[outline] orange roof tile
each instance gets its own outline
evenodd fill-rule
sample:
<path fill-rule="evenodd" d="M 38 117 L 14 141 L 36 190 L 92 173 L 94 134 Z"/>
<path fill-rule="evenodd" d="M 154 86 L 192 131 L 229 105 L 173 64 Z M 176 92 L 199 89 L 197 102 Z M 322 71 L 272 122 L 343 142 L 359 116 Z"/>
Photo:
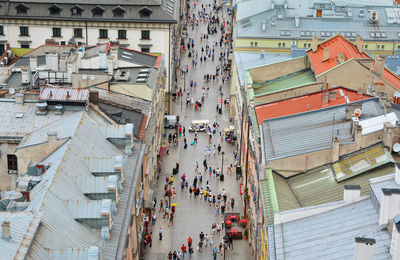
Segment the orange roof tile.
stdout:
<path fill-rule="evenodd" d="M 308 57 L 314 69 L 315 75 L 317 76 L 339 65 L 338 57 L 339 53 L 342 53 L 346 61 L 350 59 L 371 58 L 369 55 L 364 52 L 360 53 L 355 45 L 339 34 L 325 41 L 320 43 L 316 52 L 312 52 L 312 50 L 307 51 Z M 394 87 L 400 89 L 400 78 L 385 67 L 382 78 Z M 327 61 L 323 61 L 324 48 L 329 46 L 330 50 L 330 57 Z"/>
<path fill-rule="evenodd" d="M 258 123 L 261 124 L 265 120 L 279 117 L 286 116 L 319 109 L 329 107 L 345 104 L 368 98 L 370 98 L 370 96 L 358 94 L 354 91 L 348 89 L 342 88 L 337 88 L 329 90 L 329 92 L 337 91 L 336 98 L 330 100 L 327 104 L 323 104 L 323 92 L 320 92 L 307 95 L 285 100 L 275 102 L 263 105 L 255 106 Z"/>
<path fill-rule="evenodd" d="M 356 46 L 340 35 L 337 35 L 319 44 L 316 52 L 312 52 L 312 50 L 307 51 L 307 54 L 314 69 L 315 74 L 317 76 L 339 65 L 338 58 L 339 53 L 342 53 L 344 56 L 346 61 L 353 58 L 370 58 L 365 53 L 361 53 L 357 50 Z M 324 48 L 330 47 L 330 57 L 327 61 L 323 61 Z"/>

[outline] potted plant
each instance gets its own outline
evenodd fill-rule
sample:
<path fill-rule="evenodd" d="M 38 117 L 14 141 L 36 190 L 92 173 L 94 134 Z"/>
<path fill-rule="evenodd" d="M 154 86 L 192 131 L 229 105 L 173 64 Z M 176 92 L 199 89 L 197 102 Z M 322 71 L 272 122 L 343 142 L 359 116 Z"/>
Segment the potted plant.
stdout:
<path fill-rule="evenodd" d="M 244 239 L 247 240 L 248 236 L 248 232 L 247 228 L 244 232 Z"/>

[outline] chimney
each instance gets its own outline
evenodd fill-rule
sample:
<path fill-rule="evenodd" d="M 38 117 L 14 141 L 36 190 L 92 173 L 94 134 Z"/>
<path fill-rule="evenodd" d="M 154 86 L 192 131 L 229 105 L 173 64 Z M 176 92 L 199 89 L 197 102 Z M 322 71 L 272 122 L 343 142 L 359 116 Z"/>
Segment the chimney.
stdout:
<path fill-rule="evenodd" d="M 66 72 L 67 70 L 67 60 L 68 54 L 64 53 L 62 53 L 61 55 L 60 53 L 59 67 L 59 71 Z"/>
<path fill-rule="evenodd" d="M 265 54 L 264 50 L 261 50 L 260 58 L 263 59 L 264 59 Z"/>
<path fill-rule="evenodd" d="M 354 136 L 355 142 L 357 146 L 357 149 L 361 149 L 362 147 L 362 127 L 359 123 L 358 125 L 355 125 L 355 132 Z"/>
<path fill-rule="evenodd" d="M 390 253 L 392 256 L 392 260 L 400 260 L 400 214 L 397 214 L 393 219 L 392 237 L 391 242 L 390 249 Z"/>
<path fill-rule="evenodd" d="M 380 205 L 379 220 L 379 225 L 383 225 L 388 223 L 389 219 L 392 219 L 399 211 L 400 213 L 400 189 L 399 189 L 382 188 L 382 193 Z"/>
<path fill-rule="evenodd" d="M 15 103 L 18 104 L 24 104 L 24 94 L 22 93 L 16 93 L 15 96 Z"/>
<path fill-rule="evenodd" d="M 22 84 L 29 84 L 30 80 L 29 71 L 29 67 L 25 66 L 21 68 L 21 78 Z"/>
<path fill-rule="evenodd" d="M 338 137 L 334 137 L 333 139 L 332 150 L 332 162 L 335 162 L 339 160 L 340 150 L 339 140 Z"/>
<path fill-rule="evenodd" d="M 312 40 L 312 52 L 316 52 L 318 48 L 318 39 L 316 35 L 313 35 Z"/>
<path fill-rule="evenodd" d="M 50 143 L 54 142 L 58 140 L 57 133 L 56 131 L 50 131 L 52 130 L 48 131 L 47 136 L 48 134 L 48 142 Z"/>
<path fill-rule="evenodd" d="M 396 164 L 395 167 L 395 180 L 396 184 L 400 185 L 400 172 L 399 165 Z"/>
<path fill-rule="evenodd" d="M 329 101 L 329 96 L 328 85 L 329 87 L 328 83 L 325 83 L 325 87 L 323 87 L 323 105 L 327 104 Z"/>
<path fill-rule="evenodd" d="M 359 237 L 355 237 L 354 257 L 354 260 L 373 260 L 374 256 L 374 245 L 376 242 L 376 240 L 372 238 Z"/>
<path fill-rule="evenodd" d="M 6 221 L 2 223 L 2 238 L 5 239 L 9 240 L 11 239 L 10 228 L 10 222 Z"/>
<path fill-rule="evenodd" d="M 93 103 L 94 105 L 98 105 L 99 93 L 97 89 L 91 89 L 90 92 L 89 98 L 89 102 Z"/>
<path fill-rule="evenodd" d="M 384 122 L 383 137 L 383 142 L 384 146 L 386 146 L 391 148 L 393 147 L 393 143 L 392 139 L 394 135 L 395 137 L 394 130 L 397 128 L 390 122 Z"/>
<path fill-rule="evenodd" d="M 108 75 L 112 76 L 113 75 L 114 67 L 114 57 L 110 55 L 110 56 L 107 57 L 107 63 Z"/>
<path fill-rule="evenodd" d="M 345 58 L 343 54 L 343 53 L 340 52 L 338 55 L 338 59 L 339 63 L 340 64 L 344 62 L 345 62 Z"/>
<path fill-rule="evenodd" d="M 357 35 L 356 38 L 356 46 L 359 52 L 362 53 L 363 51 L 363 40 L 360 35 Z"/>
<path fill-rule="evenodd" d="M 118 69 L 118 46 L 111 46 L 110 49 L 110 54 L 113 58 L 114 62 L 114 69 Z"/>
<path fill-rule="evenodd" d="M 58 53 L 50 53 L 50 70 L 53 71 L 57 71 L 59 70 L 58 61 Z"/>
<path fill-rule="evenodd" d="M 383 75 L 385 61 L 385 57 L 381 57 L 377 55 L 375 57 L 374 72 L 381 76 Z"/>
<path fill-rule="evenodd" d="M 329 60 L 330 56 L 330 48 L 328 47 L 326 47 L 322 50 L 324 50 L 323 55 L 323 61 Z"/>
<path fill-rule="evenodd" d="M 361 192 L 361 186 L 359 185 L 344 185 L 344 198 L 343 200 L 347 203 L 354 201 L 360 198 Z"/>
<path fill-rule="evenodd" d="M 29 59 L 30 67 L 31 71 L 36 71 L 37 67 L 37 58 L 36 56 L 33 56 L 29 57 Z"/>

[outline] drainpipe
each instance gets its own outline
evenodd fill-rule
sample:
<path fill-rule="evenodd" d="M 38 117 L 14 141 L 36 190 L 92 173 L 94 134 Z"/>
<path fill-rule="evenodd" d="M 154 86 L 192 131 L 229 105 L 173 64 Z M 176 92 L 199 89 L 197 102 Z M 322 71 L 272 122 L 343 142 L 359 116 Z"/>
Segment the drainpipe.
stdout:
<path fill-rule="evenodd" d="M 88 25 L 86 20 L 85 24 L 86 34 L 86 45 L 88 45 Z"/>

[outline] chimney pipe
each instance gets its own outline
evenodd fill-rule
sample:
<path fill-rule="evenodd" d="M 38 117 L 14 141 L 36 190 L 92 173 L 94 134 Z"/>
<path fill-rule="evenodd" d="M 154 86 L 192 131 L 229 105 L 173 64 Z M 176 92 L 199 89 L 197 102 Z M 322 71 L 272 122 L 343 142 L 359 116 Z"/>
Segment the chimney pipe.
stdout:
<path fill-rule="evenodd" d="M 31 71 L 36 71 L 37 67 L 37 58 L 36 56 L 33 56 L 29 57 L 29 62 Z"/>
<path fill-rule="evenodd" d="M 312 40 L 312 52 L 316 52 L 318 48 L 318 39 L 316 35 L 313 35 Z"/>
<path fill-rule="evenodd" d="M 374 256 L 374 245 L 376 242 L 376 240 L 372 238 L 359 237 L 355 237 L 354 257 L 354 260 L 373 260 Z"/>
<path fill-rule="evenodd" d="M 5 239 L 9 240 L 11 239 L 10 228 L 10 222 L 6 221 L 2 223 L 2 238 Z"/>
<path fill-rule="evenodd" d="M 50 53 L 50 70 L 53 71 L 57 71 L 59 70 L 58 61 L 58 53 Z"/>
<path fill-rule="evenodd" d="M 361 192 L 361 186 L 359 185 L 344 185 L 344 198 L 343 200 L 347 203 L 352 202 L 360 198 Z"/>
<path fill-rule="evenodd" d="M 49 143 L 54 142 L 58 140 L 57 133 L 56 131 L 50 131 L 47 133 L 48 137 L 48 141 Z"/>
<path fill-rule="evenodd" d="M 15 103 L 18 104 L 24 104 L 24 94 L 22 93 L 16 93 L 15 96 Z"/>
<path fill-rule="evenodd" d="M 390 253 L 392 256 L 392 260 L 400 260 L 400 214 L 397 214 L 393 219 L 392 237 L 391 242 L 390 249 Z"/>
<path fill-rule="evenodd" d="M 329 60 L 330 56 L 330 48 L 328 47 L 326 47 L 322 50 L 324 50 L 323 57 L 323 61 Z"/>
<path fill-rule="evenodd" d="M 363 51 L 363 40 L 360 35 L 357 35 L 356 38 L 356 45 L 357 49 L 361 54 Z"/>
<path fill-rule="evenodd" d="M 400 213 L 400 189 L 399 189 L 382 188 L 382 193 L 380 205 L 379 220 L 379 225 L 383 225 L 388 223 L 389 219 L 392 219 L 399 211 Z"/>
<path fill-rule="evenodd" d="M 21 68 L 21 80 L 22 84 L 29 84 L 30 80 L 29 71 L 29 67 L 25 66 Z"/>

